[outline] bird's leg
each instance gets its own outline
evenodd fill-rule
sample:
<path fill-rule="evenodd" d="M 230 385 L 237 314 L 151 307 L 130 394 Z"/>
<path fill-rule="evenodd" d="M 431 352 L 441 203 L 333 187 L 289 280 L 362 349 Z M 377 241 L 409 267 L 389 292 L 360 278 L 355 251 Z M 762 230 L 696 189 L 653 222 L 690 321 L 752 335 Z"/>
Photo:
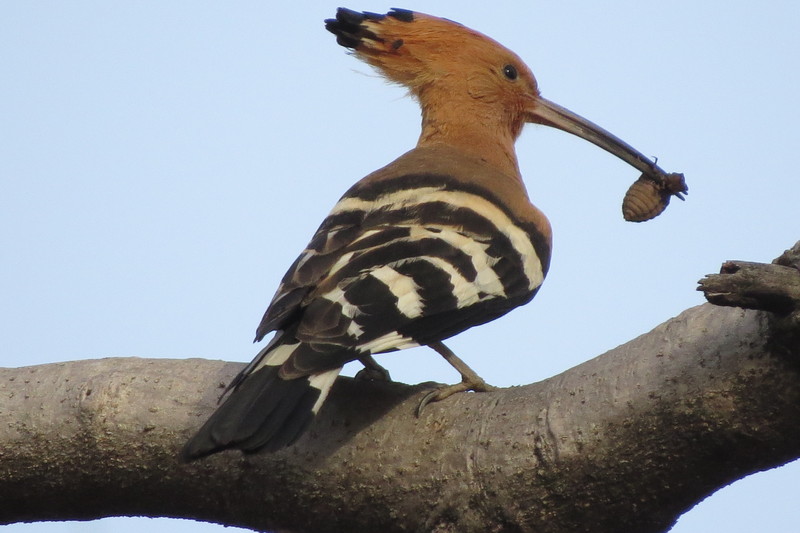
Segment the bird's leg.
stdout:
<path fill-rule="evenodd" d="M 488 384 L 473 370 L 450 349 L 440 342 L 435 342 L 427 345 L 437 352 L 455 369 L 461 374 L 462 381 L 456 384 L 442 387 L 433 390 L 424 396 L 417 409 L 417 416 L 419 416 L 424 408 L 427 404 L 445 399 L 456 393 L 465 391 L 486 392 L 498 389 Z"/>
<path fill-rule="evenodd" d="M 371 355 L 367 354 L 367 355 L 360 357 L 359 360 L 365 367 L 357 373 L 355 377 L 356 380 L 383 381 L 390 382 L 391 378 L 389 372 L 383 367 L 377 363 Z"/>

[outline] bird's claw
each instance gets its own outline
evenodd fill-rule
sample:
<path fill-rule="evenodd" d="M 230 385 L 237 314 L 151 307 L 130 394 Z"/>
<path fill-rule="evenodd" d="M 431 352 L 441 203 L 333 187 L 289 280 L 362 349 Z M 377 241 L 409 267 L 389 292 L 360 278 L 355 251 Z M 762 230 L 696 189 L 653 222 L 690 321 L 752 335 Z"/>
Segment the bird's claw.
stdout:
<path fill-rule="evenodd" d="M 368 355 L 360 358 L 360 361 L 365 367 L 355 374 L 355 380 L 362 381 L 375 381 L 392 382 L 389 371 L 376 362 L 372 356 Z"/>
<path fill-rule="evenodd" d="M 358 381 L 375 381 L 390 382 L 392 381 L 388 370 L 382 367 L 374 368 L 365 367 L 356 373 L 354 379 Z"/>
<path fill-rule="evenodd" d="M 424 408 L 430 403 L 443 400 L 457 393 L 466 391 L 481 392 L 488 392 L 496 390 L 498 388 L 487 383 L 483 379 L 479 378 L 477 380 L 467 381 L 463 381 L 456 384 L 439 387 L 432 390 L 425 394 L 419 404 L 416 410 L 416 416 L 420 417 Z"/>

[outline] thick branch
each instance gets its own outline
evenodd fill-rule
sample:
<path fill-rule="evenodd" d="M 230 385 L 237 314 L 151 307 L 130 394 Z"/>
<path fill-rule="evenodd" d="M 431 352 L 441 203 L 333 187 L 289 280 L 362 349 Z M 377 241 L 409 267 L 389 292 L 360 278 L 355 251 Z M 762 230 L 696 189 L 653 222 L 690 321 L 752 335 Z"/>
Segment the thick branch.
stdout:
<path fill-rule="evenodd" d="M 727 261 L 722 266 L 719 274 L 707 276 L 699 282 L 698 289 L 704 292 L 708 301 L 717 305 L 730 306 L 768 311 L 780 314 L 787 314 L 800 309 L 800 271 L 797 267 L 778 264 L 767 264 L 739 261 Z"/>
<path fill-rule="evenodd" d="M 791 249 L 787 250 L 771 264 L 767 264 L 739 261 L 728 261 L 723 264 L 719 274 L 708 275 L 699 282 L 698 290 L 704 292 L 707 300 L 716 305 L 773 312 L 771 329 L 774 336 L 780 336 L 782 345 L 800 345 L 800 240 Z"/>
<path fill-rule="evenodd" d="M 284 528 L 299 531 L 531 531 L 544 532 L 665 531 L 683 511 L 712 491 L 746 474 L 785 463 L 800 455 L 800 346 L 775 336 L 767 313 L 706 305 L 689 310 L 633 341 L 557 376 L 536 384 L 479 394 L 460 394 L 428 407 L 419 420 L 413 414 L 425 387 L 338 380 L 330 399 L 307 435 L 293 447 L 276 454 L 246 457 L 231 451 L 186 466 L 176 462 L 177 449 L 213 408 L 221 389 L 241 367 L 237 364 L 199 360 L 104 359 L 0 371 L 0 523 L 52 519 L 84 519 L 115 515 L 180 516 L 263 529 Z"/>

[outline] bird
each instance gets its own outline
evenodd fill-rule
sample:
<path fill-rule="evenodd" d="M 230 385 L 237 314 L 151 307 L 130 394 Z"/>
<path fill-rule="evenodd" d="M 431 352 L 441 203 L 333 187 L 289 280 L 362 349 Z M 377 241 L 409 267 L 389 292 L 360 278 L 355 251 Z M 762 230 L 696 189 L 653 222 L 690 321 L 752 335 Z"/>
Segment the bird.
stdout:
<path fill-rule="evenodd" d="M 180 459 L 188 462 L 231 448 L 247 453 L 278 451 L 296 442 L 318 413 L 343 365 L 356 360 L 378 376 L 384 372 L 372 355 L 425 345 L 440 353 L 462 376 L 461 382 L 428 391 L 418 408 L 461 391 L 488 391 L 493 389 L 441 342 L 449 337 L 502 316 L 534 298 L 549 269 L 553 235 L 547 217 L 531 203 L 516 160 L 515 143 L 526 123 L 550 126 L 577 135 L 609 152 L 654 179 L 665 174 L 651 160 L 597 125 L 542 97 L 533 73 L 517 55 L 485 35 L 450 20 L 404 9 L 393 9 L 383 14 L 339 8 L 334 18 L 325 20 L 325 28 L 346 48 L 389 80 L 406 88 L 421 106 L 421 132 L 416 147 L 357 182 L 340 198 L 284 276 L 256 331 L 256 342 L 275 332 L 270 341 L 229 385 L 216 411 L 184 446 Z"/>

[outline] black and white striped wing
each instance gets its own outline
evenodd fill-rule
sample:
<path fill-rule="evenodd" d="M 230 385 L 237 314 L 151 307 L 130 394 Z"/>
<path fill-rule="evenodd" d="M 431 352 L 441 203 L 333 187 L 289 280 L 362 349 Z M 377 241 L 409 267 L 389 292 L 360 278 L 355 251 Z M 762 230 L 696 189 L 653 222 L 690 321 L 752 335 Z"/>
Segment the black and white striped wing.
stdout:
<path fill-rule="evenodd" d="M 441 340 L 476 325 L 490 321 L 531 299 L 543 280 L 549 260 L 549 244 L 533 225 L 517 219 L 488 191 L 461 183 L 445 176 L 407 175 L 387 181 L 355 186 L 339 201 L 284 279 L 258 330 L 260 336 L 273 329 L 291 330 L 304 349 L 297 349 L 281 371 L 285 377 L 295 377 L 339 366 L 362 355 L 402 349 Z"/>

